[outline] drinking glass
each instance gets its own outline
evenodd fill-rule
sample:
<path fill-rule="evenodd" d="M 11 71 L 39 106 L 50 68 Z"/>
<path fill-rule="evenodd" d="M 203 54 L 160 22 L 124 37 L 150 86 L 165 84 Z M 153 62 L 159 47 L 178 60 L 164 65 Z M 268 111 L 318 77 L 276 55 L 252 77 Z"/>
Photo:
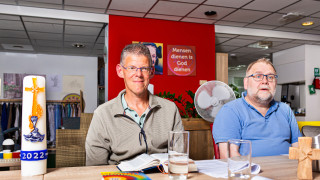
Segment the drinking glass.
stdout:
<path fill-rule="evenodd" d="M 251 175 L 251 141 L 247 140 L 233 139 L 232 140 L 228 140 L 228 178 L 233 180 L 238 179 L 250 179 Z"/>
<path fill-rule="evenodd" d="M 182 131 L 178 132 L 174 131 L 170 131 L 169 134 L 168 148 L 169 160 L 169 178 L 172 180 L 183 180 L 187 179 L 188 173 L 189 152 L 189 132 L 187 131 Z"/>

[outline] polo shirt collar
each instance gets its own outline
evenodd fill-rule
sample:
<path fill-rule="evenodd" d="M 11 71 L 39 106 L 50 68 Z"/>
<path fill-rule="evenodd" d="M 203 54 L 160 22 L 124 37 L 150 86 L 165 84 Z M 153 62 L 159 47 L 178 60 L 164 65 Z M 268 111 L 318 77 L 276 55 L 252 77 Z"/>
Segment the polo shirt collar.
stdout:
<path fill-rule="evenodd" d="M 270 114 L 278 109 L 279 105 L 279 102 L 278 102 L 273 99 L 272 100 L 270 103 L 270 109 L 269 107 L 268 111 L 265 116 L 266 118 L 270 116 Z M 245 96 L 247 96 L 247 91 L 243 92 L 242 91 L 242 96 L 241 98 L 245 104 L 247 104 L 250 108 L 254 109 L 257 113 L 261 114 L 258 110 L 251 105 L 245 100 Z"/>

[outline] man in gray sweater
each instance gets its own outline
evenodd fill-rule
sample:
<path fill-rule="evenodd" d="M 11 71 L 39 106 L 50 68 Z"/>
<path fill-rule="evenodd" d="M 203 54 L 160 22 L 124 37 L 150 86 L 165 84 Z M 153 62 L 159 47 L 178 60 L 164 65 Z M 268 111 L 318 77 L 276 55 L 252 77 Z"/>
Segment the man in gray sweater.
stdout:
<path fill-rule="evenodd" d="M 124 79 L 125 86 L 125 90 L 121 91 L 117 97 L 99 106 L 94 112 L 93 118 L 89 128 L 86 140 L 86 166 L 98 165 L 119 164 L 121 161 L 131 159 L 143 153 L 166 153 L 168 150 L 168 135 L 169 131 L 183 131 L 183 126 L 179 112 L 175 104 L 168 100 L 152 95 L 147 89 L 150 80 L 154 75 L 154 67 L 152 67 L 152 60 L 148 48 L 141 44 L 129 44 L 122 50 L 120 64 L 116 65 L 116 70 L 119 77 Z"/>

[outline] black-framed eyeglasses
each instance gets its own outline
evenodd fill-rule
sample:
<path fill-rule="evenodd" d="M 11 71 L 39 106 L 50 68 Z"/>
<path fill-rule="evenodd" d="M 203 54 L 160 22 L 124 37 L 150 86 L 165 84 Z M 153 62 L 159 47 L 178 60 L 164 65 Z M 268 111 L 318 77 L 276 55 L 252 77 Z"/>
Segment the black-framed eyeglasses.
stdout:
<path fill-rule="evenodd" d="M 278 77 L 278 75 L 272 74 L 265 75 L 260 73 L 255 73 L 257 74 L 254 74 L 247 76 L 247 78 L 252 77 L 254 77 L 252 78 L 256 81 L 262 81 L 264 77 L 265 76 L 269 83 L 270 82 L 274 82 Z"/>
<path fill-rule="evenodd" d="M 152 67 L 142 67 L 138 68 L 134 66 L 130 66 L 126 67 L 122 65 L 121 66 L 129 72 L 131 73 L 135 73 L 140 69 L 142 73 L 150 73 L 152 71 Z"/>

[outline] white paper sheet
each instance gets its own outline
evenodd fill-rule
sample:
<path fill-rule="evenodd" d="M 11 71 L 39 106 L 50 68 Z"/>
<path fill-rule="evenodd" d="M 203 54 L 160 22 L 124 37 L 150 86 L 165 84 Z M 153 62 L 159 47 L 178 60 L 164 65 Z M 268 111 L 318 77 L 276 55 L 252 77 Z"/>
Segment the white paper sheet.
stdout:
<path fill-rule="evenodd" d="M 216 178 L 228 178 L 227 162 L 223 162 L 219 160 L 203 160 L 199 161 L 195 161 L 195 163 L 197 167 L 199 172 Z M 251 173 L 254 174 L 258 174 L 260 171 L 260 166 L 257 164 L 252 163 L 251 166 L 252 166 Z"/>

